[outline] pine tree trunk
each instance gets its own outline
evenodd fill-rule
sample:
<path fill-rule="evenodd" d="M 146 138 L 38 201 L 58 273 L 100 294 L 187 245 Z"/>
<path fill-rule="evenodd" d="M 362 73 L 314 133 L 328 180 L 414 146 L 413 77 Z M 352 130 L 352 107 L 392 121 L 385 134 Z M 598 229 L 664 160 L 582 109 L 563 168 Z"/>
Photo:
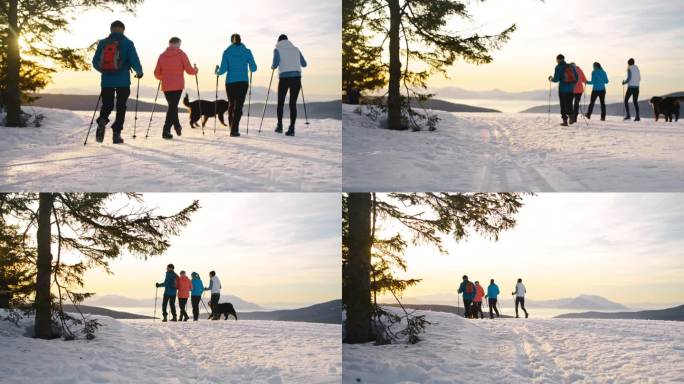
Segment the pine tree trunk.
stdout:
<path fill-rule="evenodd" d="M 347 268 L 347 276 L 348 280 L 345 284 L 347 302 L 345 303 L 347 311 L 346 326 L 346 343 L 361 343 L 373 340 L 371 325 L 372 308 L 370 283 L 371 277 L 371 197 L 369 193 L 350 193 L 348 198 L 349 224 L 349 254 Z"/>
<path fill-rule="evenodd" d="M 388 117 L 387 128 L 398 130 L 403 129 L 401 123 L 401 98 L 400 91 L 401 73 L 400 50 L 400 32 L 401 12 L 399 0 L 388 0 L 388 4 L 390 9 L 389 51 L 390 60 L 389 63 L 389 78 L 388 101 Z"/>
<path fill-rule="evenodd" d="M 52 255 L 51 252 L 51 221 L 52 207 L 54 196 L 50 193 L 40 193 L 39 198 L 37 242 L 37 271 L 35 305 L 36 309 L 35 326 L 35 338 L 48 339 L 53 337 L 51 329 L 51 300 L 50 296 Z"/>
<path fill-rule="evenodd" d="M 18 4 L 18 0 L 9 0 L 8 25 L 9 23 L 9 40 L 7 46 L 7 86 L 5 98 L 6 116 L 5 125 L 9 127 L 16 127 L 21 126 L 21 95 L 19 86 L 20 76 L 20 49 L 18 40 L 19 36 L 17 10 Z"/>

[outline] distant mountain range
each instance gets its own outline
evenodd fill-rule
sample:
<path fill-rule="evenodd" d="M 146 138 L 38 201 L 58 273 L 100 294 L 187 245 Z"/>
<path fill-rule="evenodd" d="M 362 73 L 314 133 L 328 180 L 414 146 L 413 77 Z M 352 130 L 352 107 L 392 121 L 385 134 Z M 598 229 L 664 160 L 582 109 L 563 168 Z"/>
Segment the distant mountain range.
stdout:
<path fill-rule="evenodd" d="M 141 315 L 118 311 L 115 311 L 104 308 L 94 306 L 84 305 L 79 305 L 78 308 L 82 313 L 87 314 L 105 316 L 111 317 L 117 319 L 151 319 L 154 317 Z M 63 307 L 65 312 L 77 313 L 78 312 L 74 306 L 70 304 L 64 304 Z"/>
<path fill-rule="evenodd" d="M 654 320 L 684 321 L 684 304 L 676 307 L 659 310 L 651 310 L 631 312 L 588 312 L 564 314 L 556 316 L 558 318 L 575 318 L 598 319 L 631 319 Z"/>
<path fill-rule="evenodd" d="M 558 308 L 596 310 L 623 310 L 628 309 L 626 306 L 609 300 L 597 295 L 592 295 L 582 294 L 573 298 L 564 298 L 549 300 L 540 300 L 538 301 L 526 299 L 526 303 L 528 307 Z M 414 305 L 430 305 L 443 304 L 452 305 L 460 299 L 454 294 L 435 294 L 426 296 L 410 297 L 406 297 L 401 301 Z"/>
<path fill-rule="evenodd" d="M 471 90 L 455 87 L 443 87 L 430 90 L 438 97 L 457 99 L 494 99 L 499 100 L 503 99 L 512 100 L 548 100 L 548 90 L 542 90 L 544 89 L 519 92 L 510 92 L 497 89 L 481 91 Z"/>
<path fill-rule="evenodd" d="M 85 304 L 103 307 L 151 307 L 155 304 L 153 298 L 147 299 L 141 299 L 131 298 L 119 295 L 109 295 L 97 296 L 87 300 Z M 242 299 L 233 295 L 222 295 L 220 302 L 231 302 L 237 310 L 261 310 L 264 308 L 259 305 Z"/>
<path fill-rule="evenodd" d="M 645 99 L 640 97 L 639 105 L 640 113 L 640 117 L 645 118 L 653 118 L 654 116 L 652 107 L 649 102 L 650 97 Z M 619 102 L 617 103 L 606 103 L 606 112 L 608 116 L 623 116 L 624 103 Z M 548 104 L 533 107 L 520 112 L 522 113 L 548 113 Z M 560 113 L 560 109 L 557 94 L 555 94 L 551 101 L 551 113 L 557 115 Z M 600 102 L 597 100 L 592 113 L 592 119 L 600 119 Z M 674 92 L 665 96 L 671 96 L 684 97 L 684 92 Z M 630 111 L 633 119 L 635 115 L 634 106 L 630 98 Z M 590 100 L 589 93 L 587 93 L 585 102 L 587 106 Z M 680 108 L 680 116 L 684 116 L 684 106 Z"/>

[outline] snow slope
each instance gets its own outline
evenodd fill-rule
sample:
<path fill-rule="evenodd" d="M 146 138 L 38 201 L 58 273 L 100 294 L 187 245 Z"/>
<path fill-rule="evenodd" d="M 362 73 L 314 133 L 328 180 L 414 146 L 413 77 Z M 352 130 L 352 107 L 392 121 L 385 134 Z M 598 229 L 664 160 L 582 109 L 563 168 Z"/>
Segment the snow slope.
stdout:
<path fill-rule="evenodd" d="M 149 320 L 116 320 L 106 317 L 100 317 L 105 325 L 98 332 L 96 339 L 91 341 L 79 340 L 67 342 L 59 340 L 44 341 L 21 336 L 23 330 L 7 322 L 0 322 L 0 382 L 9 384 L 14 383 L 209 383 L 339 383 L 341 379 L 340 325 L 269 321 L 229 320 L 170 323 L 153 322 Z"/>
<path fill-rule="evenodd" d="M 427 312 L 427 319 L 433 323 L 423 336 L 423 341 L 415 345 L 401 345 L 375 346 L 371 344 L 343 345 L 343 383 L 424 383 L 428 384 L 465 383 L 669 383 L 680 382 L 684 376 L 684 322 L 628 320 L 532 319 L 467 320 L 452 314 Z"/>
<path fill-rule="evenodd" d="M 588 127 L 581 118 L 579 123 L 569 128 L 560 126 L 560 116 L 552 115 L 549 123 L 546 115 L 532 114 L 447 113 L 434 111 L 442 120 L 435 132 L 400 132 L 378 129 L 378 123 L 354 112 L 354 106 L 343 105 L 344 134 L 343 187 L 346 191 L 538 191 L 623 191 L 680 191 L 684 189 L 684 127 L 681 122 L 668 124 L 648 119 L 640 122 L 623 121 L 617 117 L 608 117 L 606 123 L 590 119 Z"/>
<path fill-rule="evenodd" d="M 5 191 L 134 191 L 138 192 L 281 191 L 341 191 L 341 120 L 311 120 L 311 125 L 305 125 L 303 119 L 298 120 L 297 138 L 286 137 L 274 133 L 275 119 L 265 119 L 262 134 L 257 134 L 259 119 L 253 116 L 250 121 L 250 134 L 245 136 L 246 116 L 242 125 L 242 137 L 236 139 L 228 137 L 228 129 L 219 123 L 215 136 L 213 132 L 213 120 L 208 120 L 205 137 L 199 129 L 190 129 L 187 114 L 181 114 L 180 119 L 184 128 L 183 135 L 167 142 L 160 137 L 165 114 L 155 113 L 149 139 L 144 138 L 151 113 L 143 112 L 138 115 L 137 139 L 133 139 L 133 112 L 129 111 L 123 134 L 126 144 L 114 146 L 111 142 L 111 131 L 108 127 L 104 144 L 96 144 L 93 127 L 88 145 L 84 148 L 83 143 L 92 113 L 36 108 L 47 116 L 42 128 L 0 128 L 0 190 Z"/>

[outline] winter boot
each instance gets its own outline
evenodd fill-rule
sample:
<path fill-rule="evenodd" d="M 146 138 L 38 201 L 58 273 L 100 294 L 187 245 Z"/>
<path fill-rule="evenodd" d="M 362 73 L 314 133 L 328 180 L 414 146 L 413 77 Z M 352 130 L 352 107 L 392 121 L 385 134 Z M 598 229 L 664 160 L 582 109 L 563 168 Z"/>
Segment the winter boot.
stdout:
<path fill-rule="evenodd" d="M 231 130 L 230 136 L 233 137 L 240 137 L 240 134 L 238 130 Z"/>
<path fill-rule="evenodd" d="M 575 124 L 577 120 L 576 121 L 576 117 L 571 117 L 569 121 L 569 123 L 570 125 Z"/>
<path fill-rule="evenodd" d="M 283 132 L 283 128 L 282 123 L 278 123 L 276 129 L 275 128 L 275 133 L 277 133 L 282 134 Z"/>
<path fill-rule="evenodd" d="M 566 126 L 567 128 L 568 124 L 567 119 L 563 119 L 563 122 L 559 125 L 564 126 Z"/>
<path fill-rule="evenodd" d="M 173 322 L 177 322 L 177 320 L 176 316 L 173 316 L 171 320 L 169 321 Z"/>
<path fill-rule="evenodd" d="M 622 119 L 626 121 L 627 120 L 631 120 L 631 118 L 628 114 L 627 116 Z"/>
<path fill-rule="evenodd" d="M 291 125 L 288 129 L 286 133 L 284 134 L 287 136 L 295 136 L 295 130 L 294 126 Z"/>
<path fill-rule="evenodd" d="M 589 115 L 588 113 L 584 115 L 586 116 L 585 117 L 588 119 L 592 118 L 591 117 L 591 115 Z"/>
<path fill-rule="evenodd" d="M 174 126 L 174 130 L 176 134 L 176 135 L 180 137 L 182 134 L 182 127 L 180 126 Z"/>
<path fill-rule="evenodd" d="M 525 312 L 525 318 L 528 318 L 529 316 L 527 312 Z"/>
<path fill-rule="evenodd" d="M 124 142 L 123 138 L 121 136 L 121 131 L 117 130 L 116 130 L 114 131 L 113 132 L 113 144 L 123 144 Z"/>
<path fill-rule="evenodd" d="M 168 316 L 164 315 L 162 321 L 163 322 L 167 322 L 167 317 Z"/>
<path fill-rule="evenodd" d="M 165 139 L 173 139 L 173 137 L 171 133 L 170 132 L 170 127 L 164 127 L 163 129 L 162 138 Z"/>
<path fill-rule="evenodd" d="M 104 141 L 105 131 L 106 126 L 110 120 L 99 117 L 97 120 L 96 136 L 96 140 L 98 143 L 102 143 Z"/>
<path fill-rule="evenodd" d="M 640 121 L 640 117 L 637 115 L 634 121 L 636 121 L 634 122 Z"/>

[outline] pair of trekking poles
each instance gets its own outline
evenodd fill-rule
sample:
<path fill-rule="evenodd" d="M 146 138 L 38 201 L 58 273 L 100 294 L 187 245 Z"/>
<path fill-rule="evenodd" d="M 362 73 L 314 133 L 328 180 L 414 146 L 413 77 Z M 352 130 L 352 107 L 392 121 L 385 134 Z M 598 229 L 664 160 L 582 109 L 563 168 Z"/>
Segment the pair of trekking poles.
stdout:
<path fill-rule="evenodd" d="M 158 295 L 158 288 L 160 287 L 156 287 L 155 294 L 155 306 L 154 308 L 153 323 L 156 319 L 156 314 Z M 203 290 L 202 295 L 200 298 L 201 302 L 202 303 L 205 310 L 206 311 L 210 313 L 212 313 L 213 312 L 209 311 L 205 303 L 204 304 L 203 296 L 204 292 Z"/>
<path fill-rule="evenodd" d="M 587 106 L 586 105 L 586 89 L 583 89 L 582 98 L 582 102 L 579 107 L 579 114 L 581 114 L 584 120 L 587 127 L 589 129 L 589 125 L 588 120 L 584 114 L 583 105 Z M 547 123 L 550 123 L 551 109 L 552 82 L 550 80 L 549 83 L 548 102 Z"/>
<path fill-rule="evenodd" d="M 269 83 L 267 94 L 266 101 L 263 108 L 261 120 L 258 133 L 261 133 L 263 123 L 265 116 L 266 110 L 268 103 L 271 88 L 274 75 L 275 69 L 272 69 L 272 71 Z M 303 86 L 299 86 L 301 91 L 305 115 L 305 124 L 310 125 L 308 118 L 307 108 Z M 251 79 L 251 72 L 250 77 Z"/>

